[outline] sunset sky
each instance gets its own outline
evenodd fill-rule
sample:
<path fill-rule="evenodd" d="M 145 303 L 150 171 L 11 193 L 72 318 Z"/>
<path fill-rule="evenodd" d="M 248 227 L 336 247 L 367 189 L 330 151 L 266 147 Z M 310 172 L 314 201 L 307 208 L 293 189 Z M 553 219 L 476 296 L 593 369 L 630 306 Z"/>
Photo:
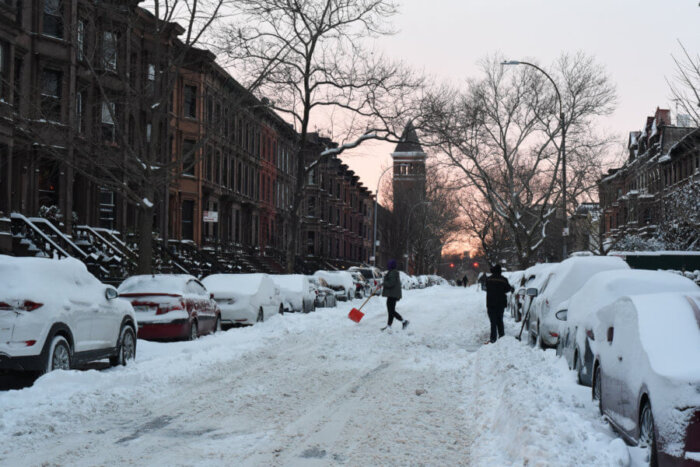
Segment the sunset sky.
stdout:
<path fill-rule="evenodd" d="M 575 2 L 559 0 L 402 0 L 400 13 L 393 19 L 398 34 L 379 39 L 379 46 L 387 55 L 404 61 L 441 81 L 459 84 L 469 77 L 479 77 L 478 60 L 499 51 L 507 58 L 533 61 L 546 67 L 562 53 L 582 51 L 593 56 L 602 64 L 617 87 L 618 105 L 613 115 L 600 121 L 601 128 L 619 136 L 620 143 L 624 144 L 628 131 L 639 129 L 647 115 L 652 115 L 657 106 L 671 108 L 675 120 L 675 107 L 672 103 L 667 82 L 675 74 L 671 54 L 681 55 L 680 40 L 692 55 L 700 53 L 700 7 L 697 0 L 592 0 Z M 344 161 L 359 174 L 366 186 L 375 192 L 380 171 L 390 164 L 393 145 L 369 142 L 343 157 Z"/>

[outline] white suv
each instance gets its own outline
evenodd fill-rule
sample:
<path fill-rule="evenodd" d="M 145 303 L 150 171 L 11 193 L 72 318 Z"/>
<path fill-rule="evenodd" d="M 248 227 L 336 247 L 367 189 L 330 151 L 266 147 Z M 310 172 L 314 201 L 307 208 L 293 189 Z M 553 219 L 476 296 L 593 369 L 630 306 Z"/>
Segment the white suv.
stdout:
<path fill-rule="evenodd" d="M 80 363 L 108 358 L 113 366 L 122 365 L 135 358 L 137 323 L 131 303 L 119 298 L 116 289 L 102 283 L 90 273 L 82 262 L 72 258 L 60 259 L 13 257 L 0 255 L 0 369 L 46 372 L 56 369 L 69 369 Z"/>

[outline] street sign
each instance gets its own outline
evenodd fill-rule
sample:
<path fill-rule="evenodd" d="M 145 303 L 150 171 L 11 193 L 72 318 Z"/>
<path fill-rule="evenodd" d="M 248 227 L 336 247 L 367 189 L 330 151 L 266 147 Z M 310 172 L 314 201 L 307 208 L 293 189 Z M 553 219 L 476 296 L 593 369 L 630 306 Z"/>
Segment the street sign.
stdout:
<path fill-rule="evenodd" d="M 208 223 L 218 223 L 218 212 L 216 211 L 204 211 L 203 214 L 203 222 Z"/>
<path fill-rule="evenodd" d="M 569 236 L 569 229 L 570 228 L 566 227 L 564 228 L 563 229 L 562 236 L 566 237 Z"/>

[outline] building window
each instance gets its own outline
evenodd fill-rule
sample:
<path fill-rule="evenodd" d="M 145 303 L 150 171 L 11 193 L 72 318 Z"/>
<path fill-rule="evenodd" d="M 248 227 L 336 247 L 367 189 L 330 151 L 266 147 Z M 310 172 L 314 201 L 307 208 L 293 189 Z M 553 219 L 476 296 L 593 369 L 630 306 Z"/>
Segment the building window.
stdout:
<path fill-rule="evenodd" d="M 155 88 L 155 64 L 147 64 L 146 89 L 146 93 L 149 95 L 153 95 Z"/>
<path fill-rule="evenodd" d="M 115 211 L 114 192 L 101 188 L 99 195 L 100 202 L 99 209 L 99 221 L 100 227 L 110 229 L 114 228 Z"/>
<path fill-rule="evenodd" d="M 61 111 L 61 99 L 62 73 L 54 70 L 43 70 L 41 80 L 41 104 L 42 118 L 54 121 L 60 121 Z"/>
<path fill-rule="evenodd" d="M 182 220 L 181 225 L 182 229 L 182 240 L 194 240 L 194 200 L 183 200 L 182 207 Z"/>
<path fill-rule="evenodd" d="M 189 140 L 184 140 L 183 145 L 182 154 L 181 158 L 183 162 L 183 175 L 195 176 L 195 148 L 196 144 L 195 141 Z"/>
<path fill-rule="evenodd" d="M 85 44 L 85 24 L 84 20 L 78 20 L 77 26 L 76 45 L 76 54 L 78 60 L 84 60 Z"/>
<path fill-rule="evenodd" d="M 43 21 L 42 34 L 58 38 L 63 38 L 63 23 L 61 3 L 60 0 L 44 0 Z"/>
<path fill-rule="evenodd" d="M 105 70 L 108 71 L 116 72 L 117 68 L 117 37 L 116 33 L 108 31 L 103 31 L 103 42 L 102 46 L 103 52 L 103 65 Z"/>
<path fill-rule="evenodd" d="M 184 116 L 190 118 L 196 118 L 197 105 L 196 104 L 197 91 L 197 87 L 189 85 L 184 85 Z"/>
<path fill-rule="evenodd" d="M 114 121 L 115 111 L 115 104 L 112 102 L 103 101 L 101 111 L 101 128 L 103 141 L 112 143 L 115 142 L 115 125 Z"/>
<path fill-rule="evenodd" d="M 83 124 L 83 117 L 84 113 L 83 102 L 83 96 L 82 92 L 76 92 L 76 125 L 78 133 L 82 133 L 84 131 Z"/>

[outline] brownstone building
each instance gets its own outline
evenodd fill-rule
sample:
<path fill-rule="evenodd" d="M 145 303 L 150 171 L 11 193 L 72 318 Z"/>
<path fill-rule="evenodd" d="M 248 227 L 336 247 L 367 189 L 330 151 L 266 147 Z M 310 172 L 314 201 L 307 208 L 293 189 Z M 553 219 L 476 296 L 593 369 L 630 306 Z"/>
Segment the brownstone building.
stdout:
<path fill-rule="evenodd" d="M 683 212 L 674 212 L 671 205 L 692 185 L 697 186 L 700 175 L 700 129 L 672 124 L 669 109 L 657 109 L 653 116 L 648 116 L 641 130 L 630 132 L 627 146 L 629 153 L 628 159 L 622 167 L 610 170 L 608 174 L 599 181 L 599 193 L 602 215 L 600 229 L 610 243 L 631 233 L 645 239 L 659 234 L 659 225 L 681 219 L 677 216 L 687 216 L 692 221 L 697 217 L 698 200 L 688 199 L 689 203 Z M 690 226 L 689 233 L 700 238 L 700 225 Z"/>
<path fill-rule="evenodd" d="M 0 250 L 14 254 L 74 255 L 85 260 L 98 257 L 135 261 L 134 238 L 144 214 L 139 205 L 153 206 L 154 233 L 164 247 L 157 252 L 181 271 L 195 264 L 208 264 L 211 270 L 239 269 L 277 271 L 287 246 L 299 135 L 264 102 L 257 99 L 218 65 L 210 51 L 184 47 L 177 37 L 185 30 L 177 24 L 161 24 L 135 0 L 41 0 L 25 1 L 7 0 L 0 2 L 0 134 L 0 211 L 7 215 L 0 223 Z M 368 260 L 371 196 L 355 174 L 333 157 L 319 167 L 328 196 L 314 199 L 319 213 L 324 212 L 324 233 L 314 237 L 318 254 L 341 265 Z M 314 149 L 320 151 L 333 143 L 325 140 Z M 10 213 L 13 242 L 7 242 Z M 304 252 L 309 235 L 299 236 Z"/>

